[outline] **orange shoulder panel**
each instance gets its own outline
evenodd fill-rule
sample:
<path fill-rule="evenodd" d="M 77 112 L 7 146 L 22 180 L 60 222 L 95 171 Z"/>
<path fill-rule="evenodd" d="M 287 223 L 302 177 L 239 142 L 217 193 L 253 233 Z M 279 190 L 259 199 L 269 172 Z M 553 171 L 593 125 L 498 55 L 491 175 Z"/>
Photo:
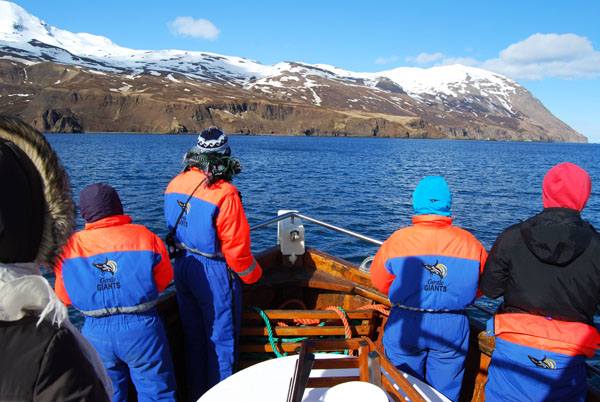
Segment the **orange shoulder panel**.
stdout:
<path fill-rule="evenodd" d="M 386 261 L 391 258 L 430 255 L 435 255 L 467 259 L 476 261 L 480 263 L 479 275 L 482 271 L 487 257 L 487 252 L 481 243 L 467 231 L 451 225 L 451 218 L 432 216 L 418 216 L 422 219 L 432 219 L 431 224 L 410 226 L 399 229 L 390 236 L 379 249 L 370 267 L 372 284 L 383 292 L 387 293 L 395 277 L 386 270 L 385 265 Z M 480 297 L 481 292 L 477 291 Z"/>
<path fill-rule="evenodd" d="M 595 327 L 582 323 L 561 321 L 531 314 L 513 313 L 497 314 L 494 319 L 495 334 L 500 338 L 513 343 L 536 348 L 560 353 L 572 356 L 583 354 L 591 358 L 600 345 L 600 335 Z"/>
<path fill-rule="evenodd" d="M 131 251 L 148 250 L 153 251 L 152 246 L 154 242 L 152 238 L 155 235 L 142 225 L 130 224 L 125 225 L 111 226 L 98 229 L 87 229 L 77 232 L 72 235 L 71 240 L 63 249 L 63 258 L 67 259 L 75 257 L 89 257 L 101 253 L 109 251 Z M 110 244 L 110 250 L 106 247 Z"/>
<path fill-rule="evenodd" d="M 173 193 L 177 193 L 191 195 L 195 198 L 201 199 L 219 207 L 223 199 L 229 194 L 237 194 L 237 189 L 230 183 L 223 181 L 215 182 L 209 189 L 205 185 L 197 186 L 206 178 L 205 174 L 196 168 L 191 169 L 178 175 L 170 182 L 165 191 L 166 194 Z"/>
<path fill-rule="evenodd" d="M 391 285 L 396 276 L 389 273 L 386 268 L 385 264 L 388 258 L 388 254 L 387 249 L 389 240 L 384 242 L 377 252 L 369 268 L 372 284 L 383 293 L 388 294 Z"/>
<path fill-rule="evenodd" d="M 387 245 L 387 250 L 386 254 L 391 257 L 404 257 L 424 255 L 438 255 L 475 260 L 481 260 L 484 253 L 487 257 L 486 251 L 479 241 L 468 232 L 455 226 L 449 226 L 442 228 L 434 228 L 414 226 L 408 226 L 397 231 L 386 241 Z"/>

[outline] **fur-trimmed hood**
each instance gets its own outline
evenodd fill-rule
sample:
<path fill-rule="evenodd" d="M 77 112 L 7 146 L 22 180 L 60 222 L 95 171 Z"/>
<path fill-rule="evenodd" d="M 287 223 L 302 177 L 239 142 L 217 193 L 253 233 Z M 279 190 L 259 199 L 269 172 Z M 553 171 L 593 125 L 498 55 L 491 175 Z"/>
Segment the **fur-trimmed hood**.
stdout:
<path fill-rule="evenodd" d="M 39 183 L 43 188 L 43 210 L 39 211 L 32 210 L 26 212 L 30 214 L 42 214 L 41 239 L 34 261 L 49 268 L 53 266 L 61 251 L 62 247 L 74 230 L 75 226 L 75 209 L 68 176 L 59 159 L 43 135 L 18 119 L 0 116 L 0 137 L 13 152 L 12 158 L 18 160 L 22 154 L 27 156 L 39 174 L 39 178 L 32 179 L 30 183 Z M 2 188 L 3 197 L 30 197 L 30 194 L 20 194 L 9 188 Z M 11 227 L 2 227 L 0 230 L 10 232 L 2 234 L 3 238 L 10 235 Z M 0 261 L 1 262 L 34 262 L 32 261 Z M 0 211 L 6 215 L 12 211 Z M 0 172 L 5 175 L 11 172 Z M 28 166 L 30 161 L 24 161 Z M 25 175 L 29 173 L 24 169 Z"/>

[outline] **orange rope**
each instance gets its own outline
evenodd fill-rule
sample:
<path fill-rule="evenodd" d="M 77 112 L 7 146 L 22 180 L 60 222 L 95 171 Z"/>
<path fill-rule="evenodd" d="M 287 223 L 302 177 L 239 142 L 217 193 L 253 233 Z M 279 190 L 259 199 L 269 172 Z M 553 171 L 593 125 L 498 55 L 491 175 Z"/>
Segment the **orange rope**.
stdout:
<path fill-rule="evenodd" d="M 390 311 L 387 307 L 387 306 L 380 304 L 376 305 L 365 305 L 357 309 L 359 310 L 370 309 L 375 310 L 386 316 L 389 316 Z"/>
<path fill-rule="evenodd" d="M 321 323 L 321 319 L 315 319 L 305 318 L 307 319 L 294 318 L 293 321 L 296 326 L 305 325 L 317 325 Z M 277 321 L 278 326 L 286 327 L 289 326 L 286 322 L 281 321 Z"/>
<path fill-rule="evenodd" d="M 328 310 L 334 311 L 339 315 L 344 327 L 345 333 L 347 339 L 350 339 L 352 335 L 349 323 L 342 309 L 337 306 L 330 306 L 325 309 Z M 353 351 L 351 350 L 350 349 L 348 355 L 353 356 Z"/>
<path fill-rule="evenodd" d="M 321 321 L 318 319 L 302 319 L 295 318 L 293 321 L 295 325 L 318 325 Z M 302 300 L 298 299 L 290 299 L 280 305 L 279 309 L 283 309 L 287 305 L 294 303 L 298 304 L 304 310 L 308 310 L 305 304 Z M 284 322 L 276 322 L 280 326 L 288 326 L 288 324 Z"/>
<path fill-rule="evenodd" d="M 308 318 L 304 319 L 294 319 L 294 323 L 296 323 L 296 325 L 316 325 L 320 324 L 321 320 L 319 319 L 313 319 Z"/>
<path fill-rule="evenodd" d="M 342 310 L 335 306 L 330 306 L 325 309 L 337 312 L 344 326 L 346 336 L 349 340 L 352 335 L 348 321 Z M 364 310 L 368 309 L 377 311 L 386 316 L 389 316 L 390 309 L 381 303 L 376 305 L 365 305 L 358 308 L 358 310 Z M 321 320 L 317 319 L 301 319 L 295 318 L 293 321 L 295 325 L 317 325 L 321 323 Z M 281 304 L 280 309 L 295 302 L 306 310 L 306 306 L 302 300 L 298 299 L 291 299 Z M 276 325 L 284 327 L 288 326 L 286 322 L 279 321 Z"/>

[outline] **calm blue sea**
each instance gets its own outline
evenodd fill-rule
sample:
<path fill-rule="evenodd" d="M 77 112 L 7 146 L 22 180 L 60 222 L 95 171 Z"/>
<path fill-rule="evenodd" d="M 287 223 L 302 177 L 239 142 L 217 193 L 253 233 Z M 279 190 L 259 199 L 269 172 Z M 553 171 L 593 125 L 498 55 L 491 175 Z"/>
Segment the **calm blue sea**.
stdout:
<path fill-rule="evenodd" d="M 243 171 L 233 182 L 241 192 L 244 207 L 251 227 L 277 215 L 278 209 L 294 209 L 303 214 L 383 241 L 397 229 L 412 222 L 412 192 L 419 181 L 426 175 L 441 175 L 447 180 L 453 194 L 453 215 L 455 224 L 473 233 L 489 251 L 495 239 L 505 227 L 529 217 L 542 209 L 542 179 L 552 166 L 565 161 L 575 163 L 588 171 L 593 181 L 592 196 L 581 216 L 600 228 L 600 144 L 564 144 L 437 140 L 412 140 L 368 138 L 252 136 L 230 136 L 233 155 L 241 160 Z M 48 134 L 47 138 L 60 157 L 69 174 L 75 200 L 83 187 L 94 182 L 105 182 L 116 188 L 123 202 L 125 213 L 162 237 L 166 234 L 163 206 L 163 193 L 170 179 L 180 172 L 185 151 L 195 145 L 196 135 L 88 134 Z M 306 244 L 359 264 L 365 257 L 375 254 L 377 247 L 305 222 Z M 276 224 L 252 232 L 253 252 L 276 245 Z M 493 308 L 494 301 L 482 300 L 483 305 Z M 79 217 L 78 226 L 83 229 L 83 221 Z"/>
<path fill-rule="evenodd" d="M 541 188 L 544 175 L 555 164 L 566 161 L 574 163 L 587 170 L 593 181 L 592 197 L 581 215 L 600 228 L 600 144 L 563 144 L 438 140 L 418 140 L 330 137 L 230 136 L 234 156 L 240 159 L 244 170 L 233 182 L 242 193 L 245 211 L 251 226 L 276 215 L 279 209 L 296 209 L 301 213 L 384 241 L 394 230 L 411 223 L 412 215 L 411 195 L 416 185 L 426 175 L 442 175 L 452 190 L 454 223 L 470 231 L 489 249 L 497 236 L 505 227 L 540 211 L 542 207 Z M 195 145 L 196 135 L 92 134 L 48 134 L 47 138 L 60 157 L 69 174 L 75 200 L 83 187 L 94 182 L 105 182 L 116 188 L 122 199 L 126 213 L 162 237 L 166 232 L 163 210 L 163 193 L 170 179 L 181 171 L 183 152 Z M 305 222 L 307 245 L 319 248 L 357 263 L 376 251 L 375 247 Z M 253 251 L 276 244 L 276 229 L 274 225 L 252 233 Z M 83 228 L 83 222 L 79 217 L 78 226 Z"/>

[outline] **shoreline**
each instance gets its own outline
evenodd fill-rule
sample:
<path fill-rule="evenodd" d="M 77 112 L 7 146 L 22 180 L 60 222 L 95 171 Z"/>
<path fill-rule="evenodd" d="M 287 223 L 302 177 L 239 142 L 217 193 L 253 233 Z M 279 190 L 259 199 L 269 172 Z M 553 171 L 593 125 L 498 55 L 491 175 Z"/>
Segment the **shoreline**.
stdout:
<path fill-rule="evenodd" d="M 225 133 L 229 136 L 245 136 L 250 137 L 254 136 L 271 137 L 289 137 L 342 138 L 364 138 L 389 139 L 409 141 L 414 140 L 435 141 L 439 140 L 458 141 L 494 142 L 509 143 L 525 143 L 548 144 L 569 144 L 592 145 L 599 145 L 600 143 L 582 142 L 568 142 L 546 141 L 538 141 L 528 140 L 524 141 L 510 140 L 484 139 L 458 138 L 416 138 L 394 137 L 368 136 L 325 136 L 297 134 L 253 134 L 231 133 Z M 44 135 L 133 135 L 154 135 L 177 136 L 192 136 L 201 134 L 199 133 L 157 133 L 135 132 L 115 132 L 109 131 L 107 132 L 88 132 L 76 133 L 54 132 L 43 132 Z"/>

